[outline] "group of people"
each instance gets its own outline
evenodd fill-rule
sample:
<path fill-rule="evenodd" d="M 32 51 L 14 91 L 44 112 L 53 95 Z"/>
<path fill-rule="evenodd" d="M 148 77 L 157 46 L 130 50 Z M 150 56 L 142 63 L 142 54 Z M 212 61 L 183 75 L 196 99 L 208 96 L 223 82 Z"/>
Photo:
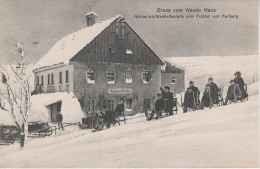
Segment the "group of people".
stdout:
<path fill-rule="evenodd" d="M 208 107 L 212 109 L 213 105 L 218 105 L 220 101 L 222 101 L 223 105 L 227 105 L 229 100 L 230 101 L 235 102 L 240 101 L 244 101 L 244 99 L 248 97 L 248 95 L 246 89 L 244 88 L 245 84 L 240 72 L 238 71 L 233 75 L 236 75 L 234 79 L 230 81 L 230 85 L 228 89 L 226 98 L 225 100 L 220 100 L 223 91 L 220 90 L 217 85 L 213 82 L 213 78 L 211 77 L 208 78 L 208 82 L 206 85 L 205 91 L 203 93 L 201 100 L 200 99 L 200 93 L 199 89 L 195 86 L 193 81 L 190 81 L 189 86 L 186 91 L 184 97 L 184 101 L 182 104 L 184 114 L 185 113 L 190 109 L 196 110 L 197 109 L 204 109 L 204 107 Z M 174 100 L 175 94 L 171 92 L 170 91 L 170 87 L 168 86 L 163 87 L 165 88 L 160 88 L 161 92 L 157 94 L 157 99 L 155 103 L 155 110 L 161 114 L 162 112 L 166 112 L 170 115 L 173 115 L 173 106 L 175 106 Z"/>

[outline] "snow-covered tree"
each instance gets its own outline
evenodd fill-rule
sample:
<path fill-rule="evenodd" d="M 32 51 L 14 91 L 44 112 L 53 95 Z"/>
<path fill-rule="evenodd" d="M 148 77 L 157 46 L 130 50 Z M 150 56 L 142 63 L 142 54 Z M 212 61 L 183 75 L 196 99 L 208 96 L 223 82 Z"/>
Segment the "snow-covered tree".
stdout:
<path fill-rule="evenodd" d="M 31 105 L 31 94 L 29 81 L 29 77 L 26 73 L 25 56 L 23 43 L 16 41 L 16 46 L 19 58 L 17 65 L 0 66 L 0 75 L 2 78 L 0 85 L 0 108 L 8 113 L 10 113 L 14 119 L 15 123 L 16 124 L 21 135 L 20 140 L 20 147 L 23 147 L 28 135 L 28 118 L 30 113 Z"/>

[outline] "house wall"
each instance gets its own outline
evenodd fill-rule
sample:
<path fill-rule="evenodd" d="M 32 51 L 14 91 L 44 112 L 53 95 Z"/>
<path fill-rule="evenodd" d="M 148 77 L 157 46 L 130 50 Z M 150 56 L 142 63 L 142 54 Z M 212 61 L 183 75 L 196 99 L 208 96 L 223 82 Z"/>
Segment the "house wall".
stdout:
<path fill-rule="evenodd" d="M 45 93 L 64 92 L 73 92 L 73 75 L 74 65 L 58 65 L 60 66 L 56 66 L 45 68 L 34 70 L 35 76 L 35 83 L 36 89 L 35 87 L 36 93 Z M 51 77 L 51 73 L 55 74 L 54 75 L 54 84 L 52 85 L 48 85 L 48 75 L 49 73 Z M 68 70 L 69 74 L 69 83 L 65 83 L 66 77 L 66 70 Z M 62 72 L 62 84 L 59 84 L 59 72 Z M 36 86 L 37 80 L 37 76 L 39 76 L 40 80 L 40 85 Z M 42 74 L 43 75 L 44 82 L 42 87 L 41 83 L 41 78 Z M 40 92 L 41 91 L 43 92 Z"/>
<path fill-rule="evenodd" d="M 159 65 L 163 63 L 158 57 L 151 49 L 136 33 L 127 23 L 122 23 L 115 21 L 109 26 L 91 42 L 72 58 L 71 61 L 91 63 L 103 62 L 124 63 L 134 64 L 153 65 Z M 130 49 L 132 52 L 132 54 L 126 54 L 126 49 Z M 124 28 L 123 35 L 116 33 L 118 32 L 122 32 Z M 108 49 L 111 48 L 111 51 Z"/>
<path fill-rule="evenodd" d="M 161 73 L 161 82 L 162 86 L 168 86 L 170 87 L 172 92 L 176 93 L 180 93 L 185 91 L 185 74 L 183 73 Z M 176 83 L 174 84 L 170 83 L 172 82 L 172 77 L 175 77 L 176 79 Z"/>
<path fill-rule="evenodd" d="M 84 64 L 74 63 L 74 92 L 77 98 L 79 98 L 83 109 L 87 110 L 87 100 L 91 99 L 95 101 L 95 110 L 102 110 L 103 106 L 107 104 L 107 99 L 114 99 L 116 105 L 121 97 L 125 99 L 132 98 L 132 111 L 126 111 L 126 114 L 133 114 L 143 112 L 143 98 L 150 98 L 152 104 L 156 98 L 156 94 L 160 91 L 158 85 L 154 82 L 161 83 L 161 71 L 160 66 L 135 65 L 125 64 L 106 63 L 88 64 Z M 109 69 L 115 70 L 115 84 L 106 84 L 106 76 L 105 72 Z M 86 71 L 87 69 L 91 69 L 95 71 L 95 84 L 87 84 Z M 126 94 L 109 94 L 108 91 L 110 89 L 132 89 L 132 93 Z M 143 76 L 142 74 L 143 70 L 151 70 L 151 75 L 153 80 L 149 83 L 143 83 Z M 130 84 L 125 83 L 125 70 L 132 70 L 132 83 Z"/>

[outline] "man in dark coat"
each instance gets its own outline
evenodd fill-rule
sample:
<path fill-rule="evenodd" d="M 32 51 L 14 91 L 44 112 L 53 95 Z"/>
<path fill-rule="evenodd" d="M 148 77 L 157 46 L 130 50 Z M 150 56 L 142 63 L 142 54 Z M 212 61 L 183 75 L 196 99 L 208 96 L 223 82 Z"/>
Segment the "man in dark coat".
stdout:
<path fill-rule="evenodd" d="M 245 84 L 243 78 L 241 77 L 241 73 L 242 72 L 238 71 L 233 75 L 235 75 L 235 79 L 234 80 L 235 84 L 239 86 L 239 88 L 241 91 L 242 96 L 241 99 L 245 99 L 248 95 L 244 87 Z"/>
<path fill-rule="evenodd" d="M 165 112 L 167 112 L 170 114 L 168 115 L 173 115 L 173 109 L 172 111 L 173 107 L 173 93 L 170 92 L 170 88 L 169 86 L 165 86 L 163 90 L 163 88 L 160 88 L 163 100 L 165 101 Z"/>
<path fill-rule="evenodd" d="M 165 107 L 165 103 L 163 99 L 162 98 L 162 94 L 160 93 L 158 93 L 157 96 L 158 97 L 155 103 L 155 109 L 157 113 L 161 116 L 163 111 L 164 111 Z"/>
<path fill-rule="evenodd" d="M 193 97 L 195 104 L 195 108 L 199 108 L 200 102 L 200 98 L 199 100 L 200 94 L 200 92 L 198 88 L 194 86 L 194 82 L 192 81 L 190 81 L 189 85 L 190 85 L 189 89 L 190 87 L 192 89 Z"/>
<path fill-rule="evenodd" d="M 116 115 L 115 111 L 111 111 L 107 109 L 107 106 L 103 106 L 103 112 L 101 113 L 103 118 L 105 122 L 110 123 L 108 122 L 112 123 L 110 122 L 115 122 Z"/>
<path fill-rule="evenodd" d="M 214 94 L 212 94 L 214 98 L 213 97 L 214 102 L 212 103 L 217 104 L 219 103 L 218 92 L 219 94 L 219 89 L 217 85 L 213 82 L 213 78 L 211 77 L 209 77 L 208 82 L 209 85 L 213 93 L 214 91 Z"/>
<path fill-rule="evenodd" d="M 124 103 L 124 99 L 122 98 L 119 99 L 119 105 L 118 103 L 115 109 L 115 112 L 119 114 L 118 115 L 124 114 L 123 113 L 125 109 Z"/>
<path fill-rule="evenodd" d="M 184 102 L 183 109 L 184 111 L 182 112 L 186 113 L 188 108 L 193 109 L 195 109 L 195 105 L 193 92 L 192 88 L 189 87 L 185 93 L 184 98 Z"/>
<path fill-rule="evenodd" d="M 236 84 L 235 86 L 235 81 L 233 80 L 230 81 L 231 84 L 228 89 L 226 98 L 224 104 L 224 105 L 228 105 L 227 104 L 229 100 L 236 102 L 241 96 L 241 92 L 238 86 Z"/>
<path fill-rule="evenodd" d="M 60 129 L 64 130 L 62 121 L 63 119 L 63 117 L 61 113 L 59 111 L 56 117 L 56 121 L 57 119 L 59 129 L 62 128 Z"/>
<path fill-rule="evenodd" d="M 208 84 L 207 83 L 206 88 L 203 94 L 202 101 L 201 99 L 202 104 L 201 108 L 204 109 L 202 108 L 206 107 L 212 108 L 214 102 L 214 98 L 216 98 L 216 93 L 212 90 L 210 85 Z"/>

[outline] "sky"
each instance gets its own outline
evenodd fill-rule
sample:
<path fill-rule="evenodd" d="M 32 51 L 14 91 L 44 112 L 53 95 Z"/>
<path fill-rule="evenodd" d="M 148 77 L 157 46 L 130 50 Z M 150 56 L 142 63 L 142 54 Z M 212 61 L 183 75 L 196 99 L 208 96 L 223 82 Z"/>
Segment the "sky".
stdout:
<path fill-rule="evenodd" d="M 16 58 L 14 45 L 16 39 L 24 43 L 27 63 L 35 63 L 48 52 L 53 45 L 61 38 L 75 31 L 86 27 L 85 18 L 85 14 L 90 11 L 90 5 L 92 10 L 98 14 L 98 20 L 102 21 L 121 14 L 135 31 L 140 35 L 161 58 L 171 57 L 202 56 L 253 55 L 251 54 L 258 54 L 258 0 L 155 0 L 75 0 L 0 0 L 0 63 L 7 63 L 13 62 Z M 209 8 L 216 9 L 216 14 L 227 14 L 238 15 L 239 19 L 201 19 L 197 18 L 193 19 L 136 19 L 134 15 L 180 14 L 172 12 L 168 13 L 157 12 L 157 8 L 166 9 L 171 9 L 180 8 L 185 10 L 187 8 Z M 184 11 L 182 14 L 188 14 Z"/>

